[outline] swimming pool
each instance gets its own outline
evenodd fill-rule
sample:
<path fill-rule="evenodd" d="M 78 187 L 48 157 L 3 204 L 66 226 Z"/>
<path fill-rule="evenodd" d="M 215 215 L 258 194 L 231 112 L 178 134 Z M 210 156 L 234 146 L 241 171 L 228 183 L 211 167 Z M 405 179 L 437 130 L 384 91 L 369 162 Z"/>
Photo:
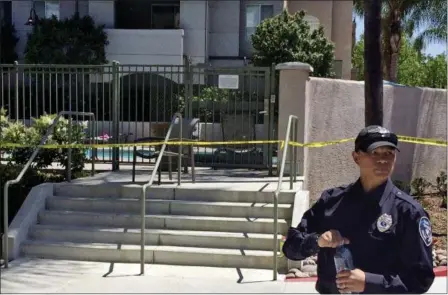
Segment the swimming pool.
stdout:
<path fill-rule="evenodd" d="M 197 147 L 195 150 L 195 162 L 213 162 L 213 157 L 215 152 L 218 148 L 210 147 Z M 119 162 L 127 162 L 132 163 L 133 159 L 133 148 L 120 148 L 119 153 Z M 97 161 L 112 161 L 112 148 L 101 148 L 97 150 Z M 136 161 L 140 163 L 142 162 L 146 162 L 148 163 L 156 160 L 143 159 L 138 157 Z M 85 154 L 88 159 L 91 159 L 92 155 L 92 150 L 88 149 L 90 150 L 86 150 Z M 150 148 L 137 147 L 137 149 L 143 149 L 149 152 Z"/>
<path fill-rule="evenodd" d="M 102 149 L 97 149 L 97 160 L 102 161 L 112 161 L 112 149 L 110 148 L 100 148 Z M 132 162 L 133 158 L 133 150 L 129 149 L 120 149 L 119 152 L 119 157 L 120 161 L 131 162 Z M 85 154 L 88 159 L 92 159 L 92 150 L 88 149 L 90 150 L 86 150 Z"/>

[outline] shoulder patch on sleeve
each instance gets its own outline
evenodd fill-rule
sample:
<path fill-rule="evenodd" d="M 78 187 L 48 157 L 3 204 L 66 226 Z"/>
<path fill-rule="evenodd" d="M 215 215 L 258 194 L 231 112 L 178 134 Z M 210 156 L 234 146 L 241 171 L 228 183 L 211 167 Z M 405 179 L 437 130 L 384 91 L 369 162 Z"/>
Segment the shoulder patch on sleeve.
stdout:
<path fill-rule="evenodd" d="M 432 243 L 432 229 L 430 220 L 426 217 L 421 217 L 419 220 L 418 227 L 419 225 L 419 232 L 421 237 L 423 241 L 426 246 L 430 246 Z"/>

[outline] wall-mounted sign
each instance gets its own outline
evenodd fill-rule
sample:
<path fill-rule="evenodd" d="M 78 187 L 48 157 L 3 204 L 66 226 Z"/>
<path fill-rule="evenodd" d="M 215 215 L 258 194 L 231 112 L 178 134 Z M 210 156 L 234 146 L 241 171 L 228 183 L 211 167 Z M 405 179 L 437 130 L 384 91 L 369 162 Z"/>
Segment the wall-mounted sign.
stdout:
<path fill-rule="evenodd" d="M 218 80 L 218 87 L 221 89 L 239 89 L 239 75 L 219 75 Z"/>

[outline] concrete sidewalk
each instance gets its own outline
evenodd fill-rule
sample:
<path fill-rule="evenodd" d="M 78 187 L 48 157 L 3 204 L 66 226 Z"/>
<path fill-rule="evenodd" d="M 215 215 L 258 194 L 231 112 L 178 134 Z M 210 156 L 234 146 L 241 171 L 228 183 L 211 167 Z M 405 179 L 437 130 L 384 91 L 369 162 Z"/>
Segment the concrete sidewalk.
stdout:
<path fill-rule="evenodd" d="M 220 268 L 161 265 L 146 265 L 146 272 L 144 276 L 139 275 L 139 264 L 119 264 L 103 263 L 21 258 L 10 263 L 10 269 L 2 269 L 1 278 L 1 293 L 8 293 L 286 293 L 315 293 L 313 282 L 305 283 L 286 283 L 283 276 L 279 276 L 278 281 L 272 281 L 272 271 L 266 270 Z"/>
<path fill-rule="evenodd" d="M 200 267 L 161 265 L 146 265 L 146 272 L 144 276 L 139 276 L 139 264 L 119 264 L 55 260 L 33 259 L 22 258 L 10 263 L 10 269 L 1 269 L 1 293 L 309 293 L 316 293 L 313 282 L 292 282 L 286 283 L 283 276 L 279 276 L 278 281 L 272 281 L 272 270 L 262 270 Z M 445 276 L 437 279 L 428 293 L 447 294 L 447 281 Z"/>

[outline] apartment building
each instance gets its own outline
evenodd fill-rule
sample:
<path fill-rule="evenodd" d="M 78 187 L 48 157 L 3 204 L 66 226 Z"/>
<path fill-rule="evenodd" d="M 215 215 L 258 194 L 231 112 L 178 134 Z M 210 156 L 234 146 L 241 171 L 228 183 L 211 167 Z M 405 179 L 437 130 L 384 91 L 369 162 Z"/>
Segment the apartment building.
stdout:
<path fill-rule="evenodd" d="M 252 53 L 250 36 L 260 22 L 279 13 L 285 8 L 291 13 L 304 9 L 307 13 L 307 19 L 313 28 L 320 24 L 324 26 L 326 36 L 335 43 L 336 70 L 339 76 L 350 80 L 352 36 L 352 1 L 338 1 L 248 0 L 203 0 L 199 1 L 163 0 L 55 0 L 48 1 L 36 0 L 0 0 L 0 10 L 5 20 L 10 21 L 14 23 L 20 39 L 17 50 L 21 58 L 31 27 L 25 24 L 34 11 L 38 17 L 50 17 L 54 15 L 59 18 L 71 17 L 77 10 L 80 15 L 91 15 L 97 23 L 104 24 L 108 34 L 110 43 L 106 50 L 108 60 L 117 60 L 123 64 L 166 64 L 173 65 L 182 64 L 184 55 L 190 56 L 193 63 L 208 63 L 218 66 L 234 66 L 245 65 Z"/>

